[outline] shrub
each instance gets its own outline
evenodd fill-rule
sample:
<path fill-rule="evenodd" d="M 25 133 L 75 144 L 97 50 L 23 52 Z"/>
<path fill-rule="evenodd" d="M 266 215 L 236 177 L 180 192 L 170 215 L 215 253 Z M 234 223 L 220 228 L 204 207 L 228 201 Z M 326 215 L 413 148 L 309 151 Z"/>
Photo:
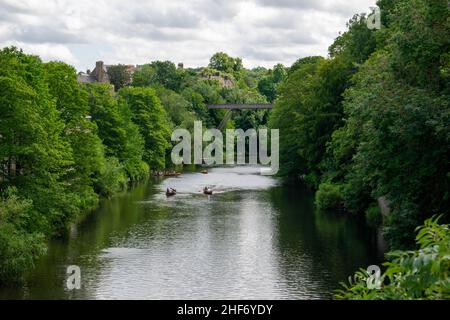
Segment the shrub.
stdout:
<path fill-rule="evenodd" d="M 29 221 L 33 214 L 32 201 L 19 199 L 16 195 L 16 190 L 10 187 L 5 193 L 5 197 L 0 200 L 0 283 L 6 283 L 18 280 L 24 272 L 34 267 L 34 264 L 37 258 L 44 254 L 46 249 L 44 236 L 40 233 L 36 232 L 28 232 L 23 228 L 28 228 Z"/>
<path fill-rule="evenodd" d="M 329 210 L 339 208 L 341 208 L 343 204 L 343 197 L 339 186 L 334 184 L 328 183 L 321 183 L 318 190 L 316 193 L 315 200 L 316 205 L 319 210 Z"/>
<path fill-rule="evenodd" d="M 140 181 L 148 177 L 149 175 L 150 170 L 148 164 L 141 160 L 137 160 L 139 161 L 125 161 L 124 166 L 126 172 L 128 176 L 132 182 Z"/>
<path fill-rule="evenodd" d="M 44 236 L 39 233 L 29 233 L 15 229 L 12 224 L 2 224 L 0 227 L 0 283 L 5 283 L 17 281 L 25 271 L 32 269 L 37 258 L 45 253 L 46 249 Z"/>
<path fill-rule="evenodd" d="M 96 184 L 96 189 L 99 194 L 106 197 L 110 197 L 116 193 L 125 189 L 126 189 L 128 180 L 125 172 L 122 166 L 119 162 L 117 158 L 111 157 L 112 158 L 107 158 Z"/>
<path fill-rule="evenodd" d="M 381 276 L 381 283 L 386 283 L 379 289 L 374 289 L 370 290 L 366 284 L 369 277 L 369 275 L 365 270 L 361 270 L 352 277 L 349 278 L 349 285 L 342 284 L 343 289 L 336 291 L 335 297 L 339 299 L 369 300 L 384 299 L 398 300 L 419 299 L 450 299 L 450 225 L 438 225 L 439 217 L 426 220 L 423 227 L 419 227 L 416 239 L 419 249 L 414 251 L 396 251 L 386 254 L 390 261 L 383 264 L 387 269 Z"/>

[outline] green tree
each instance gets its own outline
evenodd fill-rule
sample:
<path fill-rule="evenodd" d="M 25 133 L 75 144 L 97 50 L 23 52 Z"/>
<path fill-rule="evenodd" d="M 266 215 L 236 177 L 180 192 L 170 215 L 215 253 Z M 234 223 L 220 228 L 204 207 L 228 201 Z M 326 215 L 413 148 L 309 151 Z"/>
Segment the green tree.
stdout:
<path fill-rule="evenodd" d="M 449 143 L 448 139 L 449 105 L 447 78 L 441 73 L 446 59 L 439 59 L 449 51 L 450 41 L 443 35 L 449 31 L 448 21 L 444 18 L 442 10 L 447 10 L 446 1 L 429 1 L 421 0 L 416 2 L 398 1 L 389 16 L 389 29 L 382 31 L 386 45 L 366 61 L 352 81 L 354 85 L 346 92 L 345 107 L 345 126 L 334 133 L 329 149 L 332 156 L 329 178 L 341 184 L 347 208 L 355 212 L 365 212 L 370 203 L 382 196 L 389 200 L 391 212 L 385 222 L 385 232 L 391 246 L 398 248 L 412 245 L 412 235 L 415 227 L 427 218 L 422 213 L 450 212 L 448 167 Z"/>
<path fill-rule="evenodd" d="M 276 100 L 277 94 L 278 85 L 283 82 L 287 78 L 287 74 L 286 70 L 282 64 L 277 64 L 274 69 L 269 71 L 267 76 L 261 79 L 258 84 L 258 91 L 265 96 L 270 103 Z"/>
<path fill-rule="evenodd" d="M 204 122 L 204 124 L 210 127 L 214 123 L 209 113 L 209 111 L 206 105 L 204 97 L 198 92 L 195 91 L 191 86 L 183 90 L 182 95 L 186 101 L 188 101 L 190 105 L 190 110 L 193 111 L 198 119 Z"/>
<path fill-rule="evenodd" d="M 159 84 L 163 86 L 168 89 L 178 92 L 180 90 L 183 79 L 184 74 L 182 70 L 177 70 L 175 64 L 169 61 L 154 61 L 149 65 L 154 69 L 155 73 L 153 77 L 155 84 Z M 148 69 L 147 72 L 151 72 Z"/>
<path fill-rule="evenodd" d="M 35 206 L 45 216 L 44 223 L 49 233 L 63 228 L 71 216 L 79 212 L 76 196 L 68 190 L 66 181 L 68 173 L 74 170 L 74 164 L 72 150 L 69 143 L 63 137 L 64 124 L 56 107 L 56 101 L 50 95 L 46 81 L 44 66 L 38 57 L 26 55 L 15 48 L 7 48 L 0 51 L 0 63 L 2 67 L 0 71 L 0 112 L 1 116 L 0 127 L 0 159 L 2 159 L 2 185 L 16 186 L 25 197 L 32 199 Z"/>
<path fill-rule="evenodd" d="M 450 52 L 450 42 L 449 38 L 450 28 L 450 23 L 449 19 L 450 9 L 447 1 L 443 0 L 414 0 L 410 1 L 399 1 L 390 17 L 392 19 L 388 42 L 388 49 L 391 53 L 390 62 L 393 71 L 398 79 L 402 79 L 410 85 L 438 92 L 449 88 L 449 82 L 448 78 L 443 77 L 441 73 L 441 67 L 445 62 L 445 58 Z"/>
<path fill-rule="evenodd" d="M 34 230 L 32 217 L 36 216 L 36 212 L 34 212 L 32 200 L 20 199 L 17 195 L 17 189 L 13 188 L 8 188 L 2 192 L 0 200 L 0 284 L 10 283 L 19 280 L 24 272 L 33 268 L 37 259 L 44 254 L 46 250 L 44 233 Z"/>
<path fill-rule="evenodd" d="M 159 98 L 174 128 L 175 127 L 189 129 L 193 128 L 193 124 L 196 119 L 194 112 L 190 111 L 191 107 L 190 103 L 181 95 L 171 90 L 167 89 L 163 87 L 159 87 L 154 89 Z"/>
<path fill-rule="evenodd" d="M 106 148 L 106 157 L 117 157 L 122 161 L 126 156 L 125 146 L 127 142 L 126 130 L 124 128 L 124 124 L 121 115 L 118 102 L 114 93 L 108 84 L 93 83 L 85 86 L 89 96 L 88 100 L 90 109 L 90 115 L 98 128 L 98 134 Z"/>
<path fill-rule="evenodd" d="M 50 62 L 45 65 L 45 74 L 51 95 L 56 99 L 56 105 L 65 123 L 64 133 L 63 137 L 68 141 L 72 149 L 74 164 L 74 169 L 67 174 L 66 180 L 69 181 L 70 188 L 73 193 L 77 194 L 79 203 L 78 207 L 85 210 L 94 207 L 97 203 L 97 196 L 93 188 L 95 181 L 99 174 L 104 163 L 104 149 L 101 141 L 97 135 L 97 126 L 88 120 L 90 113 L 87 93 L 80 86 L 77 81 L 75 68 L 60 62 Z"/>
<path fill-rule="evenodd" d="M 218 126 L 222 120 L 225 114 L 225 110 L 208 110 L 207 105 L 210 104 L 219 104 L 227 102 L 222 96 L 222 88 L 217 80 L 199 80 L 193 85 L 183 91 L 183 96 L 185 96 L 188 101 L 191 101 L 193 109 L 196 113 L 198 117 L 202 120 L 204 125 L 210 128 Z"/>
<path fill-rule="evenodd" d="M 144 137 L 145 145 L 145 149 L 143 159 L 149 164 L 151 169 L 156 170 L 161 169 L 165 167 L 165 154 L 168 147 L 171 135 L 170 128 L 166 112 L 163 107 L 154 90 L 150 88 L 138 88 L 128 87 L 122 89 L 119 93 L 129 106 L 132 111 L 133 117 L 133 121 L 139 126 L 141 135 Z"/>
<path fill-rule="evenodd" d="M 358 211 L 366 210 L 366 202 L 354 205 L 355 191 L 361 188 L 370 190 L 372 197 L 387 196 L 391 203 L 392 212 L 388 220 L 387 236 L 395 247 L 407 242 L 415 227 L 426 219 L 418 213 L 426 209 L 433 214 L 439 211 L 447 212 L 449 206 L 447 193 L 449 189 L 448 170 L 448 129 L 444 129 L 449 120 L 450 111 L 449 100 L 421 89 L 399 83 L 391 72 L 386 69 L 387 57 L 380 55 L 370 60 L 355 79 L 355 86 L 347 92 L 346 106 L 347 122 L 341 133 L 334 136 L 333 145 L 336 155 L 343 154 L 344 160 L 351 158 L 351 164 L 345 174 L 348 192 L 347 198 L 351 209 Z M 344 152 L 350 138 L 356 147 Z"/>
<path fill-rule="evenodd" d="M 116 158 L 126 171 L 131 181 L 140 180 L 148 175 L 148 165 L 143 161 L 144 147 L 144 140 L 139 128 L 133 121 L 133 113 L 125 100 L 121 98 L 117 99 L 115 95 L 107 84 L 88 84 L 86 88 L 89 94 L 89 103 L 92 120 L 98 125 L 98 133 L 106 148 L 106 156 L 112 158 Z"/>
<path fill-rule="evenodd" d="M 348 30 L 335 39 L 334 43 L 329 47 L 329 53 L 331 58 L 340 57 L 351 63 L 355 66 L 365 62 L 368 58 L 375 50 L 377 46 L 377 40 L 374 31 L 367 28 L 366 16 L 357 14 L 347 23 Z"/>
<path fill-rule="evenodd" d="M 132 85 L 136 87 L 149 87 L 155 84 L 156 84 L 156 71 L 155 69 L 152 65 L 148 64 L 144 64 L 146 65 L 139 66 L 135 72 L 134 71 Z"/>
<path fill-rule="evenodd" d="M 139 126 L 133 122 L 133 113 L 128 104 L 123 99 L 119 99 L 119 109 L 123 127 L 126 137 L 125 143 L 122 155 L 118 155 L 117 157 L 124 167 L 131 181 L 139 181 L 149 176 L 149 165 L 144 161 L 145 145 L 145 141 L 143 136 L 140 132 Z"/>
<path fill-rule="evenodd" d="M 280 95 L 275 103 L 270 120 L 270 126 L 271 128 L 280 130 L 280 170 L 279 174 L 286 177 L 298 177 L 306 173 L 305 161 L 300 157 L 299 152 L 300 147 L 304 145 L 299 139 L 302 133 L 301 128 L 293 123 L 301 121 L 300 117 L 306 107 L 304 103 L 306 91 L 311 82 L 313 75 L 317 73 L 317 69 L 324 58 L 318 58 L 313 60 L 309 58 L 298 62 L 299 67 L 289 75 L 286 81 L 280 85 Z"/>
<path fill-rule="evenodd" d="M 119 65 L 115 65 L 109 66 L 107 71 L 111 84 L 113 84 L 116 92 L 117 91 L 118 91 L 125 86 L 131 83 L 131 75 L 129 71 L 127 66 L 122 64 L 117 64 Z"/>
<path fill-rule="evenodd" d="M 232 74 L 236 76 L 236 78 L 240 78 L 238 76 L 242 70 L 243 69 L 242 60 L 241 58 L 235 58 L 231 57 L 225 53 L 221 52 L 218 52 L 212 56 L 210 60 L 209 67 L 216 70 L 222 71 L 226 73 Z"/>
<path fill-rule="evenodd" d="M 246 69 L 243 69 L 243 79 L 245 82 L 247 87 L 252 88 L 257 88 L 258 84 L 261 80 L 263 78 L 267 75 L 268 70 L 266 68 L 262 67 L 257 67 L 250 70 Z"/>

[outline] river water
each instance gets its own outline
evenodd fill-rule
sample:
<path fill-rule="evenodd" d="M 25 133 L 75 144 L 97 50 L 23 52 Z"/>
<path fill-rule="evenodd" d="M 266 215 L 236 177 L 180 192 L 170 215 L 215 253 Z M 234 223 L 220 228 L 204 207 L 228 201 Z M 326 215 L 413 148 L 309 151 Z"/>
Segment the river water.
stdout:
<path fill-rule="evenodd" d="M 282 186 L 277 179 L 259 175 L 258 167 L 213 168 L 209 174 L 188 173 L 176 178 L 163 179 L 155 178 L 114 199 L 103 201 L 100 208 L 79 225 L 73 227 L 68 237 L 50 242 L 48 254 L 38 262 L 36 269 L 28 275 L 24 285 L 19 288 L 0 288 L 0 298 L 51 299 L 329 299 L 342 281 L 359 268 L 379 263 L 382 259 L 383 249 L 379 234 L 353 218 L 337 214 L 314 212 L 312 195 L 300 189 L 292 189 Z M 81 289 L 71 291 L 66 288 L 66 271 L 68 265 L 78 265 L 81 270 Z M 175 197 L 167 198 L 163 192 L 172 185 L 179 191 Z M 207 185 L 215 189 L 214 196 L 202 195 L 201 188 Z"/>

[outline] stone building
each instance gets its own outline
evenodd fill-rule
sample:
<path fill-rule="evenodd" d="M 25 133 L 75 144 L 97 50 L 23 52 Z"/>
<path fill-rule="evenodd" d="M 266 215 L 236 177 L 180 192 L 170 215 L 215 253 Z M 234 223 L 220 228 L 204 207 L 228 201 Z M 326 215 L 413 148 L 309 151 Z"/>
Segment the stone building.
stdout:
<path fill-rule="evenodd" d="M 221 73 L 217 72 L 213 74 L 205 74 L 201 75 L 201 78 L 204 79 L 211 80 L 215 80 L 219 82 L 220 86 L 226 88 L 230 88 L 228 89 L 235 87 L 235 83 L 234 82 L 229 76 L 220 74 Z"/>
<path fill-rule="evenodd" d="M 86 73 L 82 72 L 81 71 L 78 75 L 78 81 L 84 83 L 91 83 L 95 82 L 106 83 L 110 83 L 109 77 L 107 72 L 108 70 L 107 66 L 105 65 L 103 61 L 96 61 L 96 66 L 93 71 L 88 70 Z"/>
<path fill-rule="evenodd" d="M 113 65 L 105 65 L 103 61 L 97 61 L 93 71 L 87 70 L 87 72 L 82 72 L 78 73 L 78 81 L 82 83 L 92 83 L 96 82 L 101 83 L 110 83 L 109 75 L 108 74 L 108 69 Z M 126 65 L 127 71 L 130 75 L 130 81 L 131 83 L 131 78 L 136 69 L 135 65 Z"/>

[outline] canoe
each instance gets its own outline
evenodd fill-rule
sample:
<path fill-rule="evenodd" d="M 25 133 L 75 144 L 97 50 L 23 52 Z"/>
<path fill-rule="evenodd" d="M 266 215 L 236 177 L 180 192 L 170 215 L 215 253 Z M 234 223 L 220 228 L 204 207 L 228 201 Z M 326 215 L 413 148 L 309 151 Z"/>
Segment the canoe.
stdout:
<path fill-rule="evenodd" d="M 208 171 L 206 170 L 201 171 L 202 174 L 208 174 Z"/>
<path fill-rule="evenodd" d="M 212 195 L 213 194 L 213 190 L 209 189 L 205 190 L 202 192 L 207 195 Z"/>

